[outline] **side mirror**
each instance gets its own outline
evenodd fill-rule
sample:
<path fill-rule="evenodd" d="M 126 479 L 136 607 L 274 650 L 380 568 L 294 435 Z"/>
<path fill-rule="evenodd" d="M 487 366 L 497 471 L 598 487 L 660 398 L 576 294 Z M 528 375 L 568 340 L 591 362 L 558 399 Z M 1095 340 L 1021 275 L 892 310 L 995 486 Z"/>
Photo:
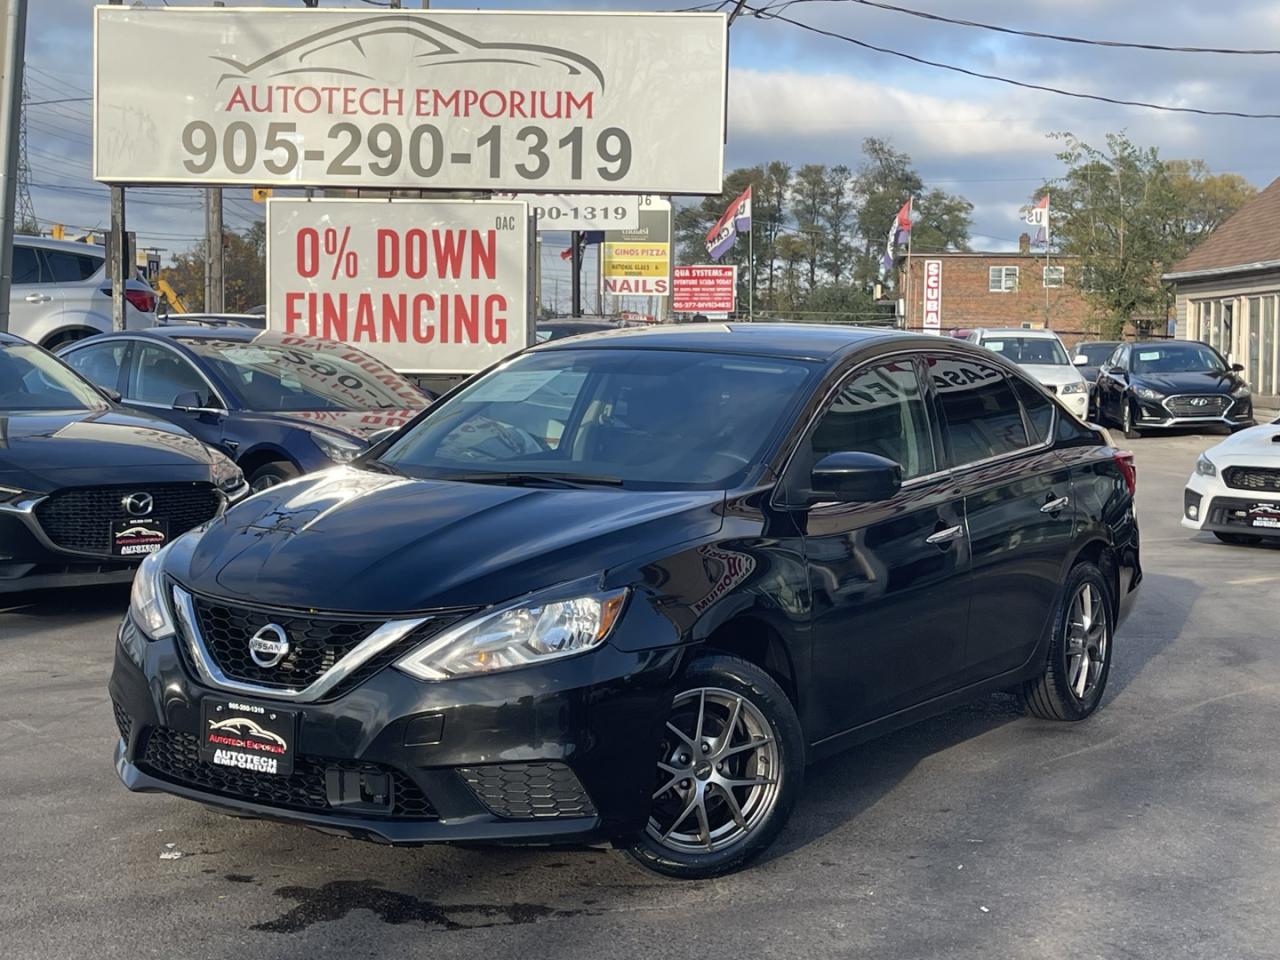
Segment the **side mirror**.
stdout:
<path fill-rule="evenodd" d="M 1238 363 L 1232 363 L 1230 369 L 1234 372 L 1243 372 L 1245 369 L 1245 365 Z"/>
<path fill-rule="evenodd" d="M 97 388 L 100 393 L 113 403 L 120 403 L 122 400 L 122 394 L 117 390 L 108 387 L 98 386 Z"/>
<path fill-rule="evenodd" d="M 204 412 L 209 409 L 205 404 L 203 399 L 197 391 L 187 391 L 177 395 L 173 400 L 173 409 L 186 412 Z"/>
<path fill-rule="evenodd" d="M 902 483 L 902 469 L 899 464 L 884 457 L 864 452 L 851 451 L 828 454 L 814 466 L 811 476 L 811 487 L 817 498 L 851 503 L 884 501 L 891 498 L 898 493 Z"/>
<path fill-rule="evenodd" d="M 1088 357 L 1082 354 L 1078 354 L 1073 357 L 1073 364 L 1076 366 L 1085 366 L 1089 365 Z"/>

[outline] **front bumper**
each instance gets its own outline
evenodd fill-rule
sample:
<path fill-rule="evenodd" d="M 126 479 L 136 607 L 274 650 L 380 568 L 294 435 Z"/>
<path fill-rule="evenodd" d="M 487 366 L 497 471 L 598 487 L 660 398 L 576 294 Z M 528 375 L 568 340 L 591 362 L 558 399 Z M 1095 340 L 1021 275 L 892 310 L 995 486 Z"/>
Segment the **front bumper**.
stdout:
<path fill-rule="evenodd" d="M 1085 421 L 1089 420 L 1090 400 L 1090 392 L 1084 392 L 1065 394 L 1058 393 L 1058 400 L 1078 419 Z"/>
<path fill-rule="evenodd" d="M 115 758 L 118 775 L 129 790 L 166 792 L 246 816 L 290 822 L 362 839 L 410 845 L 440 842 L 595 843 L 635 837 L 648 821 L 655 759 L 646 745 L 658 743 L 683 648 L 627 653 L 608 645 L 588 654 L 539 667 L 439 683 L 423 683 L 387 667 L 338 700 L 326 703 L 276 704 L 300 711 L 294 774 L 287 778 L 216 768 L 197 759 L 202 699 L 228 695 L 193 680 L 172 640 L 145 642 L 141 670 L 118 643 L 110 690 L 121 735 Z M 383 808 L 349 802 L 350 776 L 389 776 L 394 790 Z M 237 699 L 272 706 L 271 700 L 232 694 Z M 348 771 L 348 793 L 342 785 L 342 771 Z"/>
<path fill-rule="evenodd" d="M 1175 398 L 1167 397 L 1160 401 L 1136 400 L 1136 417 L 1132 424 L 1139 429 L 1163 429 L 1225 425 L 1233 428 L 1251 426 L 1255 424 L 1251 397 L 1236 398 L 1222 413 L 1202 416 L 1175 415 L 1166 405 L 1168 401 Z"/>
<path fill-rule="evenodd" d="M 1192 530 L 1267 537 L 1280 537 L 1280 527 L 1254 526 L 1250 514 L 1257 505 L 1264 504 L 1274 508 L 1276 522 L 1280 523 L 1280 492 L 1245 490 L 1227 486 L 1220 477 L 1224 467 L 1219 467 L 1219 476 L 1209 477 L 1193 473 L 1185 487 L 1182 508 L 1181 525 Z"/>
<path fill-rule="evenodd" d="M 0 505 L 0 595 L 43 589 L 109 583 L 126 583 L 131 581 L 140 560 L 85 555 L 61 549 L 48 539 L 33 514 L 38 499 L 18 506 Z"/>

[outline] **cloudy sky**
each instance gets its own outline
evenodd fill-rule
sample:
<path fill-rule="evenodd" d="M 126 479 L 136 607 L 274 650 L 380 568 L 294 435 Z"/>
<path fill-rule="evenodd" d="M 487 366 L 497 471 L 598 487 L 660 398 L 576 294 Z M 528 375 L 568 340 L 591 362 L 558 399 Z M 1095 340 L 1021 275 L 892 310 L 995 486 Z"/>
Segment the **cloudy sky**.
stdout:
<path fill-rule="evenodd" d="M 1098 143 L 1108 131 L 1125 130 L 1137 141 L 1158 146 L 1166 157 L 1203 157 L 1215 171 L 1236 171 L 1261 187 L 1280 174 L 1280 120 L 1234 119 L 1159 112 L 1065 97 L 962 76 L 803 31 L 787 23 L 744 15 L 732 27 L 728 168 L 777 158 L 792 163 L 857 163 L 859 145 L 866 136 L 887 137 L 911 154 L 929 185 L 963 194 L 975 204 L 974 247 L 1000 249 L 1014 245 L 1021 229 L 1018 209 L 1038 183 L 1060 172 L 1050 131 L 1070 131 Z M 1081 92 L 1171 105 L 1260 113 L 1280 112 L 1274 93 L 1280 54 L 1245 56 L 1139 51 L 1038 40 L 930 21 L 845 0 L 812 0 L 789 5 L 786 17 L 908 54 L 1033 83 Z M 105 228 L 109 218 L 107 191 L 90 180 L 90 106 L 91 68 L 91 0 L 31 0 L 27 53 L 29 101 L 70 100 L 29 107 L 29 147 L 36 214 L 44 221 Z M 1023 30 L 1163 45 L 1280 50 L 1280 4 L 1258 0 L 1019 0 L 901 0 L 901 6 Z M 201 199 L 196 190 L 130 190 L 129 224 L 144 242 L 176 251 L 190 245 L 202 231 Z M 672 3 L 526 3 L 481 3 L 480 7 L 642 9 L 672 9 Z M 243 191 L 227 191 L 228 225 L 238 230 L 262 214 Z M 302 7 L 301 0 L 228 0 L 228 6 Z M 359 0 L 321 0 L 322 6 L 370 7 Z M 748 0 L 761 7 L 774 0 Z"/>

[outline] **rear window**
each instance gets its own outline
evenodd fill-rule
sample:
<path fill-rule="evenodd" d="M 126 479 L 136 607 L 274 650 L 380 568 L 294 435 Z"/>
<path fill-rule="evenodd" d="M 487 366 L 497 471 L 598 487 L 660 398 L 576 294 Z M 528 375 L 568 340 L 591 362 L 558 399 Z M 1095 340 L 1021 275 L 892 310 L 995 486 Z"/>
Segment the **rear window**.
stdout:
<path fill-rule="evenodd" d="M 54 282 L 78 282 L 91 278 L 103 264 L 104 260 L 90 255 L 54 250 L 44 250 L 45 260 Z"/>
<path fill-rule="evenodd" d="M 965 357 L 935 357 L 930 360 L 931 373 L 944 414 L 954 464 L 958 466 L 1013 452 L 1029 445 L 1018 399 L 1008 381 L 999 369 Z"/>

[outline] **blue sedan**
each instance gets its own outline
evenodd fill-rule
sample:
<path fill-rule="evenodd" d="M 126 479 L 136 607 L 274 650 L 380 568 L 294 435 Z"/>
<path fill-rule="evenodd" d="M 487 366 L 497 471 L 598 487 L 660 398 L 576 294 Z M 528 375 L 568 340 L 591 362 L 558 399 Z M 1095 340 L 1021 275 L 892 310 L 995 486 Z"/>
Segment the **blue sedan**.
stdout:
<path fill-rule="evenodd" d="M 256 492 L 307 472 L 349 461 L 365 449 L 372 434 L 404 424 L 429 404 L 429 397 L 399 374 L 356 348 L 338 342 L 234 327 L 172 326 L 143 331 L 103 334 L 69 345 L 60 355 L 75 370 L 110 393 L 119 394 L 123 403 L 161 416 L 183 426 L 202 441 L 235 459 Z"/>

